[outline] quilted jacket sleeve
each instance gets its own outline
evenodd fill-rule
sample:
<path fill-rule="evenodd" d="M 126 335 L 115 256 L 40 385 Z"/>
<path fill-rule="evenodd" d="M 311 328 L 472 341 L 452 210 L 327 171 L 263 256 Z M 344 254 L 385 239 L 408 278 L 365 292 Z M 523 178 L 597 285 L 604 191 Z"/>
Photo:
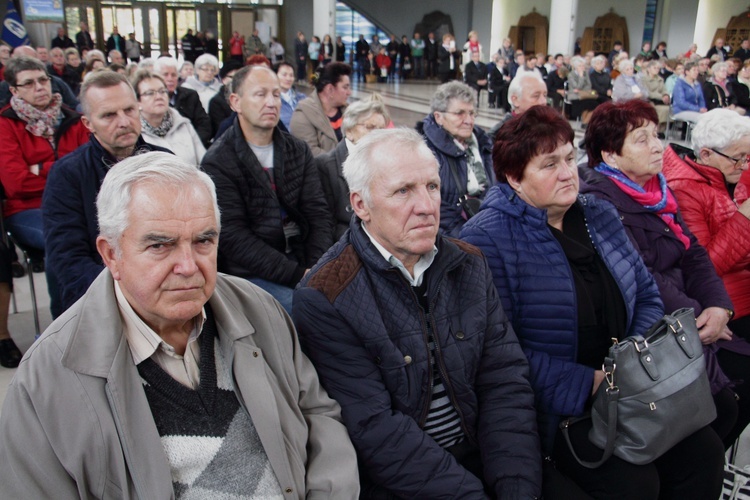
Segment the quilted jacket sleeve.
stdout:
<path fill-rule="evenodd" d="M 242 274 L 237 270 L 227 270 L 231 273 L 244 276 L 257 277 L 292 287 L 303 277 L 305 269 L 260 238 L 249 224 L 244 201 L 237 179 L 228 167 L 229 160 L 225 156 L 218 154 L 213 149 L 204 156 L 202 167 L 211 177 L 215 184 L 222 220 L 220 253 L 229 256 L 235 265 L 241 267 Z"/>
<path fill-rule="evenodd" d="M 536 498 L 540 496 L 541 470 L 541 451 L 536 426 L 536 412 L 534 406 L 534 395 L 528 380 L 529 371 L 527 361 L 519 345 L 514 331 L 503 310 L 489 268 L 484 272 L 487 303 L 487 329 L 485 333 L 484 349 L 477 372 L 475 385 L 479 401 L 478 435 L 484 468 L 484 478 L 499 498 Z"/>
<path fill-rule="evenodd" d="M 718 206 L 711 192 L 706 189 L 692 189 L 692 183 L 675 183 L 671 186 L 678 199 L 684 220 L 697 239 L 705 248 L 719 276 L 738 270 L 747 265 L 750 252 L 750 220 L 738 211 L 734 213 L 722 223 L 714 212 Z"/>
<path fill-rule="evenodd" d="M 362 465 L 375 483 L 382 484 L 387 483 L 391 492 L 405 498 L 457 499 L 487 499 L 481 481 L 458 464 L 453 456 L 422 431 L 415 420 L 392 408 L 391 397 L 380 374 L 380 370 L 358 337 L 354 326 L 345 321 L 322 293 L 311 288 L 298 288 L 294 295 L 293 317 L 304 349 L 317 369 L 325 389 L 341 405 L 343 418 Z"/>
<path fill-rule="evenodd" d="M 496 243 L 496 238 L 488 233 L 481 227 L 476 224 L 464 227 L 461 236 L 463 240 L 480 248 L 485 255 L 492 271 L 494 285 L 501 300 L 503 308 L 514 328 L 529 363 L 531 384 L 535 393 L 537 410 L 546 413 L 570 416 L 581 415 L 590 396 L 593 385 L 594 370 L 583 365 L 554 356 L 530 342 L 527 331 L 515 315 L 517 311 L 511 277 L 505 265 L 503 253 Z"/>

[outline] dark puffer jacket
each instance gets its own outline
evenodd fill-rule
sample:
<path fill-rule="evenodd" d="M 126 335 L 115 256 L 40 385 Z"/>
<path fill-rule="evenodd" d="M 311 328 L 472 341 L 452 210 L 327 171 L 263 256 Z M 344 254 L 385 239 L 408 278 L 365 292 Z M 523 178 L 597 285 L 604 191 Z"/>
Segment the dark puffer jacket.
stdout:
<path fill-rule="evenodd" d="M 259 278 L 293 288 L 304 275 L 306 269 L 311 268 L 332 244 L 331 217 L 321 188 L 319 175 L 309 148 L 304 142 L 275 128 L 273 137 L 274 151 L 274 191 L 269 178 L 246 141 L 237 118 L 234 123 L 208 150 L 202 162 L 203 169 L 212 177 L 216 187 L 222 222 L 219 251 L 219 271 L 247 278 Z M 287 246 L 281 219 L 281 209 L 300 227 L 301 235 L 290 238 L 290 253 L 285 252 Z"/>
<path fill-rule="evenodd" d="M 207 148 L 210 146 L 213 135 L 211 120 L 201 104 L 200 98 L 197 92 L 191 89 L 181 86 L 176 89 L 173 99 L 174 103 L 173 107 L 183 116 L 189 119 L 195 129 L 203 144 Z"/>
<path fill-rule="evenodd" d="M 530 363 L 531 382 L 535 392 L 542 444 L 546 451 L 551 450 L 558 424 L 562 417 L 582 415 L 592 390 L 594 370 L 576 362 L 578 336 L 577 311 L 575 285 L 568 261 L 560 245 L 548 227 L 546 211 L 532 207 L 519 198 L 507 184 L 499 184 L 491 189 L 479 213 L 467 223 L 461 233 L 462 239 L 480 248 L 488 260 L 500 298 Z M 662 317 L 663 309 L 657 286 L 637 252 L 633 248 L 613 206 L 590 195 L 580 195 L 578 201 L 585 217 L 593 245 L 619 286 L 626 307 L 627 335 L 642 334 L 656 321 Z"/>
<path fill-rule="evenodd" d="M 325 388 L 342 406 L 342 415 L 359 456 L 361 466 L 375 483 L 404 498 L 452 499 L 457 498 L 487 498 L 481 483 L 422 430 L 431 399 L 432 380 L 425 322 L 430 321 L 438 342 L 436 354 L 447 391 L 457 407 L 467 441 L 480 447 L 485 480 L 497 498 L 525 499 L 540 495 L 541 458 L 527 364 L 498 299 L 487 263 L 476 248 L 459 241 L 437 236 L 438 253 L 424 277 L 431 308 L 425 315 L 414 292 L 401 273 L 384 259 L 363 231 L 359 218 L 353 217 L 348 233 L 326 254 L 295 291 L 293 315 L 303 347 L 315 365 Z"/>
<path fill-rule="evenodd" d="M 468 181 L 466 159 L 466 153 L 457 146 L 452 136 L 435 121 L 434 117 L 431 113 L 417 125 L 417 130 L 426 138 L 426 142 L 439 161 L 439 172 L 441 183 L 440 228 L 444 235 L 457 238 L 462 227 L 465 222 L 459 202 L 459 188 L 452 173 L 449 158 L 454 160 L 460 182 L 465 186 Z M 488 135 L 481 129 L 475 126 L 474 131 L 484 166 L 487 178 L 487 186 L 479 198 L 483 198 L 489 188 L 496 183 L 492 159 L 492 142 Z"/>

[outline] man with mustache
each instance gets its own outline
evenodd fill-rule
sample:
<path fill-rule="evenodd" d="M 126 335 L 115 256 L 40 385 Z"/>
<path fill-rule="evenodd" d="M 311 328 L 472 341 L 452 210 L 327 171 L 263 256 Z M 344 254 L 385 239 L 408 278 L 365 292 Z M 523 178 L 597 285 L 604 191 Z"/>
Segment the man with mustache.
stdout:
<path fill-rule="evenodd" d="M 96 217 L 95 200 L 102 182 L 109 169 L 121 160 L 143 151 L 169 151 L 147 143 L 142 139 L 138 103 L 133 89 L 124 75 L 108 71 L 91 74 L 82 84 L 80 95 L 84 115 L 81 120 L 91 133 L 90 141 L 55 163 L 48 177 L 42 201 L 47 270 L 57 280 L 61 293 L 61 308 L 51 312 L 55 318 L 80 298 L 104 267 L 95 243 L 98 232 Z"/>
<path fill-rule="evenodd" d="M 279 129 L 281 90 L 278 76 L 265 66 L 248 66 L 238 71 L 232 79 L 230 105 L 238 114 L 232 126 L 216 141 L 203 158 L 202 166 L 215 182 L 223 219 L 219 257 L 219 271 L 246 278 L 270 293 L 290 313 L 293 288 L 332 243 L 331 217 L 310 148 L 305 142 Z"/>
<path fill-rule="evenodd" d="M 198 167 L 167 153 L 148 153 L 128 158 L 111 169 L 102 184 L 96 207 L 100 232 L 95 244 L 106 266 L 80 301 L 52 324 L 27 355 L 5 400 L 0 427 L 3 498 L 120 498 L 124 499 L 217 498 L 285 500 L 358 498 L 356 455 L 340 417 L 340 406 L 325 393 L 309 360 L 301 351 L 293 324 L 271 297 L 245 280 L 218 274 L 216 261 L 221 223 L 213 183 Z"/>

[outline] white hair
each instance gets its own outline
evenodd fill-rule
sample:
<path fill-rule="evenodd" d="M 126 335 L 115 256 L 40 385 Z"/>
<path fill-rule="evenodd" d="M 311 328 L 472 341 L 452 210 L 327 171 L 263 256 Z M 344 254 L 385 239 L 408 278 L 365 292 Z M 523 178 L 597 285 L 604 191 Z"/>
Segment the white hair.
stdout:
<path fill-rule="evenodd" d="M 153 69 L 154 72 L 161 74 L 164 69 L 169 68 L 173 68 L 176 72 L 178 69 L 178 65 L 177 60 L 171 57 L 160 57 L 155 61 Z"/>
<path fill-rule="evenodd" d="M 380 114 L 385 119 L 386 125 L 390 120 L 390 116 L 382 97 L 379 93 L 372 93 L 370 97 L 366 99 L 359 100 L 348 106 L 344 112 L 341 127 L 342 132 L 345 136 L 347 131 L 353 128 L 363 121 L 375 114 Z"/>
<path fill-rule="evenodd" d="M 729 147 L 744 137 L 750 134 L 750 120 L 746 117 L 741 116 L 735 112 L 727 109 L 716 108 L 701 115 L 692 133 L 691 145 L 697 158 L 702 148 L 712 148 L 718 150 L 722 150 Z"/>
<path fill-rule="evenodd" d="M 403 128 L 386 129 L 374 130 L 359 141 L 353 151 L 349 151 L 349 155 L 343 165 L 343 174 L 349 186 L 350 192 L 358 192 L 366 203 L 370 204 L 370 185 L 377 171 L 383 165 L 393 161 L 394 156 L 400 153 L 412 157 L 417 156 L 434 159 L 436 172 L 438 168 L 437 161 L 421 135 L 415 129 Z"/>
<path fill-rule="evenodd" d="M 155 65 L 155 59 L 148 57 L 146 58 L 142 58 L 138 64 L 138 68 L 141 69 L 146 69 L 152 72 Z"/>
<path fill-rule="evenodd" d="M 119 241 L 130 222 L 131 202 L 133 187 L 140 182 L 151 181 L 167 186 L 188 186 L 197 184 L 205 186 L 211 196 L 215 213 L 217 230 L 220 231 L 220 215 L 214 183 L 206 173 L 200 170 L 199 166 L 185 161 L 174 155 L 163 152 L 148 152 L 132 156 L 118 163 L 109 170 L 98 194 L 96 203 L 98 218 L 99 232 L 119 253 Z"/>
<path fill-rule="evenodd" d="M 219 61 L 216 57 L 211 54 L 203 54 L 197 58 L 194 64 L 194 68 L 199 68 L 205 65 L 209 65 L 214 67 L 217 72 L 220 68 Z"/>
<path fill-rule="evenodd" d="M 539 73 L 535 71 L 525 71 L 517 74 L 516 76 L 511 82 L 508 89 L 508 102 L 515 110 L 515 105 L 513 104 L 512 97 L 515 96 L 519 99 L 522 97 L 524 89 L 524 81 L 528 79 L 534 79 L 544 84 L 544 81 Z"/>
<path fill-rule="evenodd" d="M 634 68 L 634 64 L 632 60 L 628 59 L 623 59 L 623 60 L 619 62 L 617 69 L 622 73 L 623 73 L 626 68 L 631 67 L 629 68 Z"/>

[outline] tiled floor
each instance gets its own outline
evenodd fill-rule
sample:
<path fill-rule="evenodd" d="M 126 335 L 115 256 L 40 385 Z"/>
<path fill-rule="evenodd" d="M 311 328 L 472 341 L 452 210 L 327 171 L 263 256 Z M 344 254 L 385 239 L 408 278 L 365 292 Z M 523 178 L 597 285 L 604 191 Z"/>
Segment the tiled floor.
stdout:
<path fill-rule="evenodd" d="M 396 126 L 412 127 L 426 116 L 429 111 L 430 98 L 438 84 L 437 82 L 428 82 L 385 84 L 361 84 L 354 81 L 353 86 L 352 100 L 368 97 L 373 92 L 379 92 L 384 98 Z M 34 341 L 34 326 L 27 276 L 14 281 L 18 313 L 12 314 L 9 319 L 10 332 L 20 349 L 24 352 Z M 52 322 L 49 310 L 49 299 L 46 290 L 46 280 L 43 273 L 34 274 L 42 331 Z M 499 110 L 489 109 L 486 104 L 486 92 L 476 121 L 479 126 L 487 130 L 497 122 L 501 115 Z M 0 367 L 0 404 L 4 398 L 7 387 L 11 380 L 15 370 Z M 576 135 L 576 143 L 583 138 L 583 131 L 578 123 L 572 122 Z"/>

